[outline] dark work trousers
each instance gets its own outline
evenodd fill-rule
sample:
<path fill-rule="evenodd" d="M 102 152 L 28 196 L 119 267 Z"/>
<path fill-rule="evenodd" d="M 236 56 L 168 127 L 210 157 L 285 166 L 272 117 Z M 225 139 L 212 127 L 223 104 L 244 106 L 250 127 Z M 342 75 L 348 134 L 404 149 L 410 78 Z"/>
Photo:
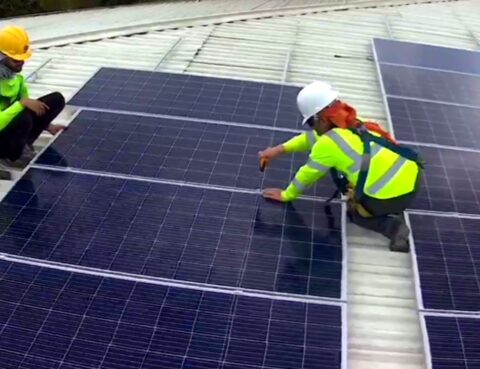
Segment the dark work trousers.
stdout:
<path fill-rule="evenodd" d="M 30 110 L 26 109 L 14 118 L 0 133 L 0 158 L 5 158 L 14 161 L 20 158 L 26 145 L 32 145 L 40 135 L 58 115 L 65 108 L 65 100 L 62 94 L 55 92 L 38 99 L 50 107 L 43 116 L 38 116 Z"/>
<path fill-rule="evenodd" d="M 399 227 L 405 222 L 402 214 L 413 202 L 418 192 L 421 179 L 421 171 L 417 177 L 414 191 L 404 195 L 394 198 L 382 200 L 377 199 L 367 196 L 363 199 L 362 204 L 367 211 L 374 216 L 369 218 L 363 217 L 350 207 L 349 206 L 348 215 L 351 222 L 365 228 L 381 234 L 390 239 L 394 236 Z"/>

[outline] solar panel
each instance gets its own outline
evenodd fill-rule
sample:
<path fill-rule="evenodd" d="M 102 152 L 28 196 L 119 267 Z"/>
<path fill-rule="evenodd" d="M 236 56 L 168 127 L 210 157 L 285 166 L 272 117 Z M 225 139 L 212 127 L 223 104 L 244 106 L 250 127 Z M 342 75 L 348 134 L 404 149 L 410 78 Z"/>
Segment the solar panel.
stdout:
<path fill-rule="evenodd" d="M 450 105 L 395 98 L 390 97 L 387 99 L 395 136 L 398 140 L 450 146 L 462 148 L 480 149 L 480 126 L 478 123 L 480 120 L 480 109 L 461 107 Z"/>
<path fill-rule="evenodd" d="M 423 317 L 425 322 L 426 332 L 428 339 L 430 355 L 431 369 L 443 369 L 447 368 L 456 369 L 474 369 L 479 368 L 480 362 L 480 353 L 478 349 L 480 346 L 480 317 L 454 316 L 425 315 Z"/>
<path fill-rule="evenodd" d="M 386 94 L 398 97 L 406 97 L 451 103 L 480 107 L 480 76 L 467 75 L 447 72 L 421 69 L 409 67 L 380 64 L 381 73 Z"/>
<path fill-rule="evenodd" d="M 0 252 L 71 264 L 180 280 L 258 290 L 311 295 L 333 298 L 342 298 L 342 242 L 340 205 L 332 204 L 332 215 L 325 215 L 322 202 L 300 200 L 291 205 L 267 202 L 258 195 L 94 176 L 64 172 L 31 169 L 14 187 L 0 205 Z"/>
<path fill-rule="evenodd" d="M 418 146 L 413 148 L 418 151 L 426 162 L 423 177 L 421 189 L 413 206 L 414 209 L 472 214 L 480 214 L 480 153 L 476 152 L 471 152 L 449 149 Z"/>
<path fill-rule="evenodd" d="M 425 309 L 471 311 L 480 311 L 480 219 L 473 219 L 427 215 L 409 214 L 415 249 L 417 274 L 418 274 L 420 292 L 423 303 L 421 307 Z"/>
<path fill-rule="evenodd" d="M 299 91 L 298 87 L 267 83 L 252 82 L 239 80 L 206 77 L 183 74 L 176 74 L 119 69 L 101 68 L 68 103 L 74 106 L 168 115 L 253 124 L 267 126 L 295 128 L 300 126 L 301 119 L 296 104 L 296 97 Z"/>
<path fill-rule="evenodd" d="M 389 63 L 415 67 L 430 68 L 465 73 L 480 74 L 480 53 L 476 51 L 437 46 L 415 43 L 383 39 L 374 39 L 374 47 L 376 51 L 377 59 L 379 63 Z"/>
<path fill-rule="evenodd" d="M 333 369 L 342 367 L 342 306 L 276 300 L 163 286 L 87 275 L 0 261 L 0 268 L 4 270 L 0 282 L 0 353 L 2 368 L 57 369 L 111 368 L 140 369 L 221 368 L 227 369 L 284 368 L 322 368 Z"/>
<path fill-rule="evenodd" d="M 49 146 L 37 162 L 41 164 L 70 167 L 148 177 L 251 189 L 274 187 L 286 188 L 298 169 L 308 161 L 308 154 L 286 155 L 271 163 L 263 175 L 259 170 L 258 152 L 270 146 L 280 144 L 296 134 L 262 129 L 177 120 L 108 113 L 82 111 L 71 123 L 68 131 L 64 132 L 53 144 Z M 312 188 L 307 194 L 329 197 L 335 189 L 331 179 L 327 177 Z"/>

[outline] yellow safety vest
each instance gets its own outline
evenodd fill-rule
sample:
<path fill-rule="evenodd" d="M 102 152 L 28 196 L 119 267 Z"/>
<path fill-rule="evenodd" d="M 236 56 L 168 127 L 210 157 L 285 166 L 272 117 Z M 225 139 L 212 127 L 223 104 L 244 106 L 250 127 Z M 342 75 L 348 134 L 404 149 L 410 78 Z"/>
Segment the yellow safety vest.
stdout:
<path fill-rule="evenodd" d="M 360 170 L 363 151 L 363 143 L 360 137 L 348 129 L 334 128 L 320 136 L 313 130 L 299 135 L 289 140 L 282 145 L 287 153 L 310 151 L 309 161 L 299 169 L 294 178 L 286 190 L 282 192 L 282 196 L 285 201 L 291 201 L 295 199 L 309 187 L 328 173 L 330 169 L 334 168 L 345 175 L 352 186 L 356 186 Z M 364 189 L 365 194 L 376 199 L 388 199 L 397 197 L 414 191 L 419 169 L 418 164 L 401 156 L 386 148 L 371 142 L 371 160 L 367 178 Z"/>

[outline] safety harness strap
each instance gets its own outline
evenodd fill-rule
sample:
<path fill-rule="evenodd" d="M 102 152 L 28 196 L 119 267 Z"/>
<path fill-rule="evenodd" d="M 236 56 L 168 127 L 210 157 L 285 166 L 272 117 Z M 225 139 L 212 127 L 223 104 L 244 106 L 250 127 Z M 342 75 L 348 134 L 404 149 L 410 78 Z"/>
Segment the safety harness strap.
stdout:
<path fill-rule="evenodd" d="M 356 186 L 355 191 L 355 195 L 358 201 L 361 201 L 365 195 L 364 189 L 367 178 L 371 160 L 370 143 L 373 142 L 392 151 L 402 158 L 413 161 L 422 168 L 424 164 L 418 153 L 407 147 L 395 144 L 382 137 L 376 136 L 371 134 L 361 122 L 358 128 L 351 128 L 350 130 L 362 139 L 364 149 L 362 157 L 362 162 Z"/>

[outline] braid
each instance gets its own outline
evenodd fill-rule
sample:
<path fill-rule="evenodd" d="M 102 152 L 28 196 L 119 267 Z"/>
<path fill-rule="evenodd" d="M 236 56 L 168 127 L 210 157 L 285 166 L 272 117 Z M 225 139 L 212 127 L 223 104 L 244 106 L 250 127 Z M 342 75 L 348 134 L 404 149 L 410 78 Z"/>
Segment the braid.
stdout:
<path fill-rule="evenodd" d="M 341 101 L 337 101 L 331 106 L 327 108 L 323 114 L 323 116 L 335 125 L 336 127 L 345 129 L 352 128 L 358 128 L 362 124 L 357 117 L 357 114 L 355 109 L 349 105 Z M 398 144 L 396 140 L 385 130 L 377 123 L 371 121 L 364 123 L 365 128 L 370 131 L 379 134 L 383 138 L 395 144 Z"/>

